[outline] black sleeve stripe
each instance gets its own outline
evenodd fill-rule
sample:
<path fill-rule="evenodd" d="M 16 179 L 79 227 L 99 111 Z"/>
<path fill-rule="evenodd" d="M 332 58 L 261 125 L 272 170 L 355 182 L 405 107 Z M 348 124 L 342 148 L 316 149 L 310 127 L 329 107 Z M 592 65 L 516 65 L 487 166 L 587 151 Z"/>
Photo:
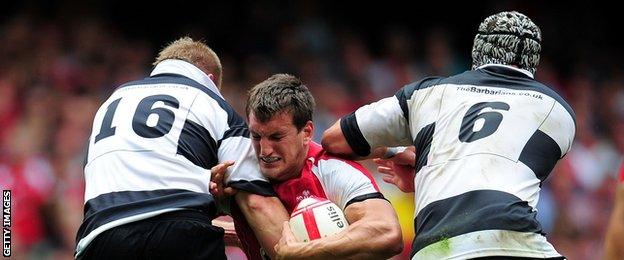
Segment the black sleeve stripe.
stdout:
<path fill-rule="evenodd" d="M 218 142 L 218 146 L 220 146 L 222 141 L 228 138 L 233 137 L 240 136 L 249 138 L 250 133 L 247 127 L 234 127 L 236 128 L 231 128 L 225 132 L 223 136 Z"/>
<path fill-rule="evenodd" d="M 230 183 L 229 185 L 237 189 L 267 197 L 277 197 L 277 194 L 270 183 L 263 181 L 257 181 L 259 180 L 252 181 L 241 180 L 235 181 Z"/>
<path fill-rule="evenodd" d="M 535 174 L 540 181 L 540 185 L 548 176 L 561 156 L 561 150 L 558 143 L 545 133 L 539 130 L 537 130 L 531 137 L 523 149 L 518 160 L 528 166 Z"/>
<path fill-rule="evenodd" d="M 355 115 L 355 112 L 354 112 L 342 118 L 340 122 L 342 132 L 347 142 L 353 151 L 355 153 L 360 156 L 369 156 L 371 148 L 370 146 L 362 134 L 357 122 Z"/>
<path fill-rule="evenodd" d="M 403 115 L 409 125 L 409 111 L 407 105 L 407 98 L 405 94 L 406 88 L 410 86 L 405 86 L 407 87 L 403 88 L 396 92 L 395 96 L 398 100 L 400 106 L 403 113 Z M 411 91 L 412 93 L 414 92 L 412 91 Z"/>
<path fill-rule="evenodd" d="M 424 127 L 418 132 L 416 137 L 413 142 L 413 144 L 418 152 L 416 159 L 415 169 L 415 173 L 418 173 L 423 166 L 427 165 L 429 152 L 430 152 L 433 135 L 435 132 L 435 122 Z"/>
<path fill-rule="evenodd" d="M 177 153 L 183 156 L 196 165 L 205 169 L 209 169 L 218 163 L 217 152 L 217 144 L 208 130 L 202 126 L 190 120 L 186 120 L 180 135 L 178 142 Z"/>
<path fill-rule="evenodd" d="M 83 171 L 84 169 L 88 163 L 90 144 L 90 138 L 91 137 L 87 138 L 84 160 L 82 165 Z"/>
<path fill-rule="evenodd" d="M 371 193 L 358 196 L 357 196 L 346 203 L 345 208 L 345 209 L 350 205 L 354 203 L 363 201 L 369 199 L 382 199 L 388 201 L 383 195 L 382 193 L 378 192 L 374 193 Z"/>
<path fill-rule="evenodd" d="M 246 128 L 248 127 L 244 119 L 239 115 L 234 110 L 230 105 L 226 103 L 226 104 L 228 108 L 224 110 L 228 113 L 228 126 L 233 129 L 234 128 Z"/>

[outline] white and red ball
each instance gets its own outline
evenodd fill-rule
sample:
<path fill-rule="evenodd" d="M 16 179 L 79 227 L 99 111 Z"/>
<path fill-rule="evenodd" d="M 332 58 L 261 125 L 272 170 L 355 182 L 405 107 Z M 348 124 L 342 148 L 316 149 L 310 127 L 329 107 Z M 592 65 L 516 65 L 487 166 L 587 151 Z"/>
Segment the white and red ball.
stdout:
<path fill-rule="evenodd" d="M 294 211 L 292 212 L 289 224 L 291 229 L 298 241 L 302 242 L 306 242 L 338 233 L 348 227 L 348 223 L 341 209 L 335 203 L 323 198 L 306 198 L 299 202 Z"/>

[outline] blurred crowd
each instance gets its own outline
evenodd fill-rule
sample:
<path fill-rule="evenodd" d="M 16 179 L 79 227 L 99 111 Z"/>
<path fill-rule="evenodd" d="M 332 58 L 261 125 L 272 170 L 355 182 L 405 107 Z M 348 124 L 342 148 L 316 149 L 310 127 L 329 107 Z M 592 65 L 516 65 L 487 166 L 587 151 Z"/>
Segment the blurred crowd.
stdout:
<path fill-rule="evenodd" d="M 92 119 L 98 107 L 119 84 L 148 76 L 155 54 L 166 42 L 154 42 L 146 38 L 124 36 L 117 27 L 98 19 L 83 19 L 72 23 L 41 19 L 26 12 L 10 16 L 0 23 L 0 161 L 0 188 L 12 190 L 12 207 L 13 257 L 20 259 L 71 259 L 73 254 L 76 232 L 83 215 L 82 211 L 84 186 L 82 172 L 86 141 L 91 130 Z M 470 56 L 452 45 L 452 31 L 434 27 L 428 31 L 426 39 L 417 41 L 411 30 L 400 26 L 387 26 L 379 36 L 384 38 L 383 44 L 372 47 L 367 37 L 354 30 L 335 30 L 331 23 L 313 17 L 273 28 L 278 33 L 266 35 L 271 39 L 248 38 L 249 42 L 240 42 L 238 47 L 255 46 L 243 54 L 215 48 L 224 66 L 223 95 L 243 115 L 246 90 L 274 73 L 289 73 L 300 77 L 313 93 L 317 102 L 315 139 L 319 139 L 323 130 L 341 116 L 368 102 L 393 94 L 402 86 L 427 75 L 449 75 L 470 69 Z M 535 78 L 550 86 L 568 100 L 577 114 L 577 132 L 573 148 L 557 166 L 542 187 L 538 215 L 550 240 L 560 252 L 570 259 L 598 259 L 602 254 L 603 238 L 612 203 L 617 171 L 624 152 L 624 74 L 615 67 L 595 67 L 586 61 L 570 65 L 577 73 L 562 73 L 550 57 L 543 55 Z M 413 236 L 413 194 L 404 194 L 379 180 L 383 192 L 392 202 L 400 216 L 406 244 L 406 259 Z M 177 37 L 187 34 L 195 38 L 211 38 L 197 30 L 185 28 Z M 376 170 L 370 162 L 363 162 L 372 171 Z M 471 46 L 471 41 L 460 44 Z M 597 70 L 610 72 L 597 74 Z"/>

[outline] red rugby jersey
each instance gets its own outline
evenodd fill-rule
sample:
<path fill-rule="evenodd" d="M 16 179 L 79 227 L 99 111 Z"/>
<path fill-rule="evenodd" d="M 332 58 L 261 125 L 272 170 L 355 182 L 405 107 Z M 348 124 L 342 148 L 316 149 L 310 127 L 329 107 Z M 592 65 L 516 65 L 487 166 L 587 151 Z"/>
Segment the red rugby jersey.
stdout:
<path fill-rule="evenodd" d="M 273 184 L 273 188 L 289 213 L 291 213 L 299 202 L 305 198 L 314 196 L 328 199 L 337 205 L 344 211 L 346 207 L 352 203 L 372 198 L 383 198 L 373 177 L 363 166 L 356 162 L 327 155 L 318 143 L 311 142 L 309 148 L 304 167 L 299 177 L 282 182 Z M 233 216 L 237 232 L 242 243 L 244 251 L 249 259 L 261 259 L 259 244 L 241 213 L 235 209 Z"/>
<path fill-rule="evenodd" d="M 292 179 L 279 183 L 273 184 L 273 188 L 289 213 L 291 213 L 299 202 L 305 198 L 310 197 L 326 198 L 333 202 L 337 205 L 344 211 L 347 205 L 351 203 L 361 201 L 370 198 L 383 198 L 371 174 L 362 166 L 356 162 L 327 155 L 320 145 L 311 141 L 309 148 L 306 162 L 299 178 Z"/>
<path fill-rule="evenodd" d="M 620 182 L 624 183 L 624 163 L 622 163 L 620 170 Z"/>

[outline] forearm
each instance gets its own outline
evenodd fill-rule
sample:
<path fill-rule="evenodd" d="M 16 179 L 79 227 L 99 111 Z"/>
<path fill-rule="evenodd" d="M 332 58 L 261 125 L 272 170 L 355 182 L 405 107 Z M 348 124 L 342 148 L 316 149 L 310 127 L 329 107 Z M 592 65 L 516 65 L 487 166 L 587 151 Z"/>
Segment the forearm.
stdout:
<path fill-rule="evenodd" d="M 392 207 L 387 201 L 379 199 L 370 199 L 365 201 L 352 204 L 345 211 L 347 218 L 351 224 L 346 230 L 335 235 L 322 238 L 305 243 L 298 243 L 287 251 L 285 259 L 378 259 L 389 258 L 401 252 L 403 245 L 401 232 L 397 217 Z"/>
<path fill-rule="evenodd" d="M 236 201 L 252 229 L 253 229 L 260 245 L 267 253 L 271 258 L 275 258 L 275 251 L 274 247 L 280 239 L 282 230 L 282 222 L 289 220 L 289 216 L 281 203 L 277 197 L 265 197 L 245 192 L 239 192 L 236 196 Z"/>
<path fill-rule="evenodd" d="M 376 222 L 368 223 L 360 223 L 364 221 L 359 221 L 348 227 L 347 230 L 336 235 L 314 240 L 304 244 L 295 254 L 296 258 L 307 259 L 386 259 L 396 255 L 396 249 L 387 246 L 387 241 L 396 241 L 396 233 L 390 226 L 383 223 Z M 403 246 L 399 242 L 397 246 Z"/>
<path fill-rule="evenodd" d="M 611 217 L 605 240 L 605 259 L 607 260 L 624 259 L 624 184 L 619 184 L 618 189 L 616 195 L 616 202 Z"/>
<path fill-rule="evenodd" d="M 392 156 L 399 152 L 398 150 L 384 146 L 369 147 L 368 155 L 363 156 L 356 153 L 346 139 L 340 125 L 341 119 L 336 122 L 324 132 L 321 142 L 324 149 L 330 153 L 346 158 L 354 160 L 362 160 L 376 158 L 387 158 Z M 410 150 L 414 151 L 413 145 L 411 146 Z M 402 151 L 403 149 L 398 149 Z"/>

